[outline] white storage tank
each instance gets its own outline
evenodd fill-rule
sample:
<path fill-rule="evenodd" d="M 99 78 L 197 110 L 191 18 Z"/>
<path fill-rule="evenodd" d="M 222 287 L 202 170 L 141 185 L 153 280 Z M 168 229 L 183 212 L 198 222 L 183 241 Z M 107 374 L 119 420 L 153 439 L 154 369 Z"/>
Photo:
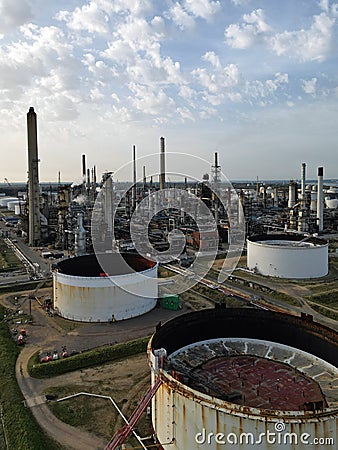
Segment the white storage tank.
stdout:
<path fill-rule="evenodd" d="M 14 209 L 14 211 L 15 215 L 19 215 L 23 212 L 24 208 L 24 207 L 26 203 L 25 201 L 20 201 L 19 203 L 15 204 Z"/>
<path fill-rule="evenodd" d="M 156 306 L 158 294 L 157 275 L 158 263 L 146 259 L 137 254 L 125 253 L 122 258 L 120 254 L 112 253 L 110 254 L 99 255 L 99 260 L 109 272 L 103 272 L 96 256 L 93 254 L 76 257 L 64 260 L 58 263 L 53 273 L 54 308 L 62 317 L 76 321 L 93 322 L 107 322 L 113 320 L 122 320 L 141 315 L 151 310 Z"/>
<path fill-rule="evenodd" d="M 327 208 L 332 209 L 337 209 L 338 207 L 338 198 L 325 198 L 325 203 L 327 207 Z"/>
<path fill-rule="evenodd" d="M 247 239 L 247 265 L 250 270 L 253 270 L 259 274 L 266 276 L 295 279 L 304 278 L 316 278 L 325 276 L 328 272 L 328 245 L 327 241 L 312 236 L 298 235 L 271 234 L 253 236 Z"/>
<path fill-rule="evenodd" d="M 7 209 L 11 211 L 15 211 L 15 206 L 20 204 L 21 203 L 19 199 L 15 199 L 17 200 L 12 200 L 7 203 Z"/>
<path fill-rule="evenodd" d="M 303 318 L 249 308 L 228 309 L 220 308 L 189 313 L 169 321 L 157 329 L 148 346 L 148 356 L 153 385 L 158 378 L 162 381 L 152 401 L 152 423 L 160 448 L 166 450 L 221 450 L 229 447 L 239 450 L 251 448 L 269 450 L 280 448 L 288 450 L 307 450 L 314 439 L 322 439 L 321 444 L 313 448 L 322 449 L 335 448 L 338 415 L 337 356 L 338 337 L 336 332 L 313 322 L 308 316 Z"/>
<path fill-rule="evenodd" d="M 0 205 L 1 207 L 5 207 L 6 208 L 9 202 L 14 201 L 18 201 L 18 198 L 16 197 L 4 196 L 6 197 L 1 197 L 0 200 Z"/>

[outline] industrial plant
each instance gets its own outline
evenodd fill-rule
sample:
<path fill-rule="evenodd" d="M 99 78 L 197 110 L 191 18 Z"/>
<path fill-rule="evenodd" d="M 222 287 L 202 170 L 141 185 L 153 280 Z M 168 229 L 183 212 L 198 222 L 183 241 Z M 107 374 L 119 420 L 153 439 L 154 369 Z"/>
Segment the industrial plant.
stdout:
<path fill-rule="evenodd" d="M 286 448 L 306 448 L 308 443 L 299 439 L 306 433 L 312 438 L 326 436 L 337 436 L 337 425 L 338 409 L 337 333 L 313 321 L 308 316 L 296 317 L 267 311 L 242 309 L 218 309 L 189 313 L 169 322 L 156 331 L 149 344 L 148 353 L 153 385 L 158 389 L 152 400 L 152 423 L 159 443 L 163 449 L 221 449 L 226 444 L 232 444 L 239 448 L 270 448 L 280 445 Z M 269 432 L 276 437 L 275 441 L 269 441 Z"/>
<path fill-rule="evenodd" d="M 167 173 L 168 145 L 164 137 L 159 137 L 158 173 L 147 175 L 147 165 L 142 165 L 142 176 L 138 177 L 136 144 L 130 150 L 131 165 L 126 180 L 116 179 L 116 166 L 99 175 L 95 163 L 88 167 L 87 155 L 78 153 L 80 182 L 61 182 L 61 168 L 56 183 L 40 183 L 37 116 L 32 106 L 27 113 L 28 182 L 16 187 L 7 180 L 0 193 L 1 235 L 5 244 L 24 264 L 28 283 L 34 283 L 34 291 L 15 303 L 15 314 L 29 298 L 29 317 L 32 317 L 32 300 L 37 300 L 46 325 L 56 318 L 62 322 L 54 326 L 50 345 L 57 343 L 55 330 L 59 330 L 63 340 L 68 339 L 76 345 L 73 357 L 95 345 L 88 338 L 78 337 L 81 326 L 102 345 L 113 345 L 136 332 L 136 338 L 147 336 L 147 390 L 128 419 L 110 399 L 125 423 L 118 431 L 111 427 L 106 449 L 118 449 L 132 433 L 144 449 L 148 439 L 153 447 L 166 450 L 221 449 L 226 444 L 245 450 L 249 447 L 269 449 L 279 445 L 287 449 L 305 450 L 309 445 L 301 437 L 337 436 L 338 402 L 338 340 L 335 304 L 326 298 L 324 306 L 310 295 L 321 295 L 323 283 L 328 283 L 325 295 L 329 296 L 331 283 L 336 283 L 338 270 L 330 257 L 338 254 L 338 184 L 324 178 L 324 167 L 317 167 L 317 180 L 307 179 L 307 163 L 301 163 L 299 180 L 271 181 L 256 180 L 228 181 L 222 172 L 219 152 L 212 153 L 205 173 L 174 178 Z M 134 429 L 143 413 L 148 415 L 151 435 L 141 439 Z M 42 300 L 35 295 L 45 281 L 50 282 L 50 298 Z M 35 369 L 46 363 L 45 352 L 39 351 Z M 271 444 L 266 439 L 271 433 L 279 440 Z M 49 366 L 61 362 L 54 361 L 49 349 Z M 15 279 L 9 286 L 13 291 L 19 282 Z M 28 398 L 27 405 L 43 396 Z M 63 341 L 63 355 L 69 356 Z M 18 379 L 22 375 L 20 364 Z"/>

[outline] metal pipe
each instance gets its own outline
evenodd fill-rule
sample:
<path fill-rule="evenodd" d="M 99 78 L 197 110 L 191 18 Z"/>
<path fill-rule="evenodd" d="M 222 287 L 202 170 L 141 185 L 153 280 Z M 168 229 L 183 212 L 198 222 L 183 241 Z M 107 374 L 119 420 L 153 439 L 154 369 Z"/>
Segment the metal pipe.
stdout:
<path fill-rule="evenodd" d="M 132 207 L 133 211 L 135 210 L 136 206 L 136 198 L 137 194 L 136 189 L 136 147 L 134 144 L 133 149 L 133 177 L 132 196 Z"/>
<path fill-rule="evenodd" d="M 318 231 L 323 231 L 323 210 L 324 204 L 323 183 L 323 167 L 319 167 L 318 170 L 318 178 L 317 199 L 317 215 L 318 227 Z"/>
<path fill-rule="evenodd" d="M 84 154 L 82 154 L 82 174 L 83 182 L 85 182 L 86 176 L 86 155 Z"/>
<path fill-rule="evenodd" d="M 301 189 L 302 199 L 305 203 L 305 197 L 306 179 L 306 163 L 302 163 L 301 181 Z"/>
<path fill-rule="evenodd" d="M 159 180 L 160 186 L 160 190 L 165 189 L 165 141 L 164 137 L 161 137 L 160 140 L 160 176 Z"/>
<path fill-rule="evenodd" d="M 288 208 L 293 208 L 296 202 L 296 183 L 292 180 L 291 179 L 289 186 L 289 195 L 288 204 Z"/>

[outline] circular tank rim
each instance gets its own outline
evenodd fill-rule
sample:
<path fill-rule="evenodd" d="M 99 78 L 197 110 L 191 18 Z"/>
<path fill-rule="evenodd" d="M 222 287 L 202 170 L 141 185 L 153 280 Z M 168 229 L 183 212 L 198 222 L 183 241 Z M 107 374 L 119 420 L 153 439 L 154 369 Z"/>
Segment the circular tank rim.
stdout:
<path fill-rule="evenodd" d="M 97 277 L 93 277 L 73 275 L 66 274 L 62 272 L 60 272 L 56 269 L 54 269 L 52 274 L 53 276 L 57 276 L 57 278 L 62 278 L 71 280 L 71 279 L 75 280 L 76 279 L 85 281 L 86 280 L 95 281 L 99 283 L 107 282 L 108 279 L 111 282 L 118 278 L 123 277 L 127 278 L 128 277 L 133 277 L 145 274 L 154 270 L 157 270 L 158 266 L 157 262 L 153 267 L 146 269 L 142 271 L 127 273 L 128 274 L 123 274 L 107 276 Z"/>
<path fill-rule="evenodd" d="M 229 402 L 207 394 L 192 388 L 177 380 L 164 370 L 160 368 L 159 375 L 162 380 L 169 388 L 187 398 L 197 402 L 207 407 L 214 409 L 216 408 L 224 413 L 246 418 L 257 419 L 274 422 L 282 418 L 286 422 L 293 422 L 298 423 L 300 420 L 308 422 L 317 422 L 320 420 L 330 420 L 333 418 L 338 418 L 338 408 L 327 408 L 320 412 L 315 413 L 308 411 L 297 411 L 265 410 Z M 152 349 L 152 336 L 149 341 L 147 350 L 148 356 L 148 363 L 150 360 L 150 354 L 153 354 Z"/>
<path fill-rule="evenodd" d="M 68 264 L 73 262 L 76 263 L 77 261 L 92 258 L 96 259 L 99 266 L 100 264 L 98 257 L 100 257 L 100 254 L 91 253 L 85 255 L 70 257 L 72 258 L 65 258 L 58 262 L 53 270 L 56 273 L 60 276 L 70 279 L 93 280 L 105 280 L 110 279 L 112 282 L 114 278 L 131 276 L 140 275 L 146 274 L 146 273 L 158 268 L 158 262 L 149 260 L 138 254 L 126 253 L 116 253 L 122 257 L 126 255 L 130 258 L 133 256 L 142 260 L 147 261 L 148 266 L 141 270 L 132 269 L 132 271 L 126 273 L 107 275 L 109 276 L 85 276 L 76 274 L 76 275 L 63 272 L 62 269 L 63 262 Z"/>
<path fill-rule="evenodd" d="M 318 337 L 329 345 L 330 341 L 333 346 L 338 348 L 338 332 L 327 327 L 312 321 L 308 315 L 298 316 L 268 311 L 245 308 L 216 308 L 184 314 L 168 321 L 158 328 L 149 341 L 147 351 L 149 364 L 152 370 L 152 360 L 154 360 L 154 349 L 166 348 L 166 341 L 171 342 L 169 355 L 191 343 L 215 338 L 214 331 L 216 327 L 207 327 L 207 323 L 202 328 L 202 321 L 206 322 L 214 316 L 218 318 L 223 315 L 229 314 L 230 319 L 240 319 L 240 315 L 247 315 L 246 319 L 255 316 L 259 324 L 260 318 L 280 320 L 283 325 L 289 322 L 295 329 L 301 326 Z M 287 411 L 262 410 L 225 401 L 190 388 L 174 378 L 164 370 L 160 369 L 160 375 L 167 385 L 185 397 L 205 403 L 213 409 L 216 405 L 228 413 L 266 420 L 280 418 L 296 421 L 302 420 L 311 421 L 323 420 L 334 417 L 338 417 L 338 408 L 326 408 L 323 412 Z M 318 353 L 293 345 L 296 349 L 304 351 L 323 360 L 328 363 L 335 366 L 335 362 L 329 360 Z M 185 342 L 178 344 L 177 342 L 173 343 L 174 339 L 179 339 L 179 329 L 184 329 L 188 338 Z M 193 332 L 195 326 L 203 336 L 202 339 Z M 236 337 L 241 338 L 249 337 L 239 331 Z M 270 339 L 266 339 L 280 344 L 289 345 L 288 343 Z M 236 336 L 228 336 L 223 330 L 223 338 Z M 251 336 L 251 339 L 264 339 L 259 337 Z M 274 325 L 275 332 L 278 336 L 281 330 L 276 330 Z M 263 326 L 261 326 L 258 335 L 262 332 Z M 335 354 L 337 359 L 337 351 Z"/>
<path fill-rule="evenodd" d="M 309 237 L 302 235 L 283 235 L 273 234 L 269 235 L 265 234 L 252 236 L 247 238 L 247 244 L 249 243 L 252 245 L 271 248 L 281 250 L 314 250 L 322 248 L 328 247 L 328 243 L 326 240 L 319 238 L 313 236 Z M 313 244 L 309 246 L 302 246 L 296 247 L 292 244 L 302 241 L 306 239 L 305 243 Z M 271 244 L 270 242 L 275 240 L 276 241 L 283 241 L 291 244 L 287 245 Z"/>

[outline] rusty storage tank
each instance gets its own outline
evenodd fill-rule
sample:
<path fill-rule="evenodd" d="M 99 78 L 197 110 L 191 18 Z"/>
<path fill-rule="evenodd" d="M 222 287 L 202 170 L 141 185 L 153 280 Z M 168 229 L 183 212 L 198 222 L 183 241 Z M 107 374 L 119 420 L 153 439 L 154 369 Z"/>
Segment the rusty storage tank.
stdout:
<path fill-rule="evenodd" d="M 123 255 L 118 253 L 102 254 L 97 258 L 95 254 L 85 255 L 60 261 L 53 272 L 53 285 L 54 307 L 62 317 L 77 321 L 91 322 L 121 320 L 141 315 L 153 309 L 156 305 L 158 295 L 157 274 L 158 266 L 156 262 L 146 259 L 137 254 L 127 253 Z M 105 267 L 106 273 L 101 267 L 100 262 Z"/>
<path fill-rule="evenodd" d="M 238 449 L 258 448 L 266 450 L 278 448 L 304 450 L 309 448 L 322 449 L 334 449 L 337 441 L 338 395 L 338 333 L 313 321 L 311 316 L 305 315 L 301 317 L 250 308 L 236 309 L 216 308 L 182 315 L 162 325 L 149 341 L 148 352 L 152 383 L 160 376 L 163 381 L 152 401 L 152 423 L 160 448 L 170 450 L 197 449 L 220 450 L 227 447 Z"/>
<path fill-rule="evenodd" d="M 314 278 L 326 276 L 328 272 L 328 243 L 326 240 L 317 238 L 312 236 L 281 234 L 266 234 L 253 236 L 247 239 L 247 265 L 249 269 L 253 270 L 262 275 L 275 277 L 296 279 L 303 278 Z"/>

